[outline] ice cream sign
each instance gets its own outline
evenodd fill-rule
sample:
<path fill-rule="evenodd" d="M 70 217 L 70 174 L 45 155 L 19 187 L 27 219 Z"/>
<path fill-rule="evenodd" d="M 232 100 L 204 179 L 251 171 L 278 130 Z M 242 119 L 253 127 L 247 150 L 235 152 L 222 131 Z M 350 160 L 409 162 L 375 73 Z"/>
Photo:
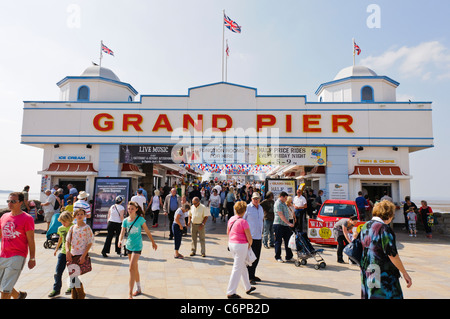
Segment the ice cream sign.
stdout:
<path fill-rule="evenodd" d="M 91 160 L 90 155 L 82 155 L 76 154 L 72 155 L 64 154 L 58 154 L 60 155 L 55 155 L 55 161 L 66 162 L 86 162 Z"/>

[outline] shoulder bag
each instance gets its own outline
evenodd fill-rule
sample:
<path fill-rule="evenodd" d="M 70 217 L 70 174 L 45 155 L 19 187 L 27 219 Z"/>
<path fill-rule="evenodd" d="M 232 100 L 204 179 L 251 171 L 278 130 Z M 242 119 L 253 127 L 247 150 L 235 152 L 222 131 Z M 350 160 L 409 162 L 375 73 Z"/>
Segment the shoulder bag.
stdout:
<path fill-rule="evenodd" d="M 360 266 L 361 265 L 362 255 L 363 249 L 361 239 L 361 233 L 359 233 L 355 239 L 350 243 L 346 245 L 343 251 L 349 258 L 351 260 Z"/>
<path fill-rule="evenodd" d="M 91 260 L 89 256 L 90 255 L 86 255 L 85 261 L 82 263 L 80 263 L 81 255 L 75 255 L 77 256 L 72 256 L 72 260 L 66 262 L 69 275 L 70 278 L 78 277 L 79 276 L 89 272 L 92 270 Z M 72 241 L 73 231 L 73 226 L 72 226 L 69 232 L 71 233 L 70 236 L 71 241 Z"/>

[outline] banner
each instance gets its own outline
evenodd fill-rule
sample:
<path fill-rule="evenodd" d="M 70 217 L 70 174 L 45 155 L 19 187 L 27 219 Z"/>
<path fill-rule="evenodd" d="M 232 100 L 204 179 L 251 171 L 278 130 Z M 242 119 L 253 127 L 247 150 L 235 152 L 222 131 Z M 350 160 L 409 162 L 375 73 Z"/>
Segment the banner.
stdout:
<path fill-rule="evenodd" d="M 265 147 L 257 147 L 257 164 L 270 165 L 290 165 L 313 166 L 326 166 L 326 147 L 282 147 L 269 146 Z"/>
<path fill-rule="evenodd" d="M 274 194 L 274 200 L 277 200 L 279 195 L 282 191 L 286 192 L 288 195 L 294 197 L 296 194 L 296 180 L 294 179 L 267 179 L 266 178 L 265 183 L 266 194 L 269 190 L 270 191 Z"/>
<path fill-rule="evenodd" d="M 319 244 L 323 244 L 336 245 L 338 244 L 334 237 L 333 233 L 333 229 L 335 225 L 340 219 L 335 220 L 331 221 L 325 221 L 313 219 L 308 219 L 308 230 L 307 234 L 311 242 Z M 362 227 L 366 222 L 358 222 L 351 232 L 350 236 L 357 231 L 358 233 Z"/>
<path fill-rule="evenodd" d="M 116 177 L 106 178 L 95 178 L 94 194 L 94 200 L 92 230 L 107 230 L 107 217 L 109 208 L 115 203 L 115 198 L 120 195 L 123 196 L 124 199 L 121 205 L 125 208 L 126 211 L 128 201 L 130 200 L 131 186 L 131 178 L 124 178 Z"/>
<path fill-rule="evenodd" d="M 169 145 L 121 145 L 120 148 L 120 163 L 131 163 L 135 164 L 148 163 L 153 163 L 157 164 L 162 163 L 186 163 L 186 158 L 185 151 L 184 147 Z"/>

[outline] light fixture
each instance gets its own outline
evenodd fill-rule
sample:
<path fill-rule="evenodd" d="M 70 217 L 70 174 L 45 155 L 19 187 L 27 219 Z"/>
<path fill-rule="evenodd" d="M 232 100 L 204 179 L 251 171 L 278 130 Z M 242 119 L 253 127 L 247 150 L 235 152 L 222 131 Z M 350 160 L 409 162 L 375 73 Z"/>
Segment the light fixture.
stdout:
<path fill-rule="evenodd" d="M 59 148 L 59 144 L 55 144 L 54 147 L 55 148 Z"/>
<path fill-rule="evenodd" d="M 361 146 L 356 149 L 359 151 L 363 151 L 364 149 L 365 148 Z"/>
<path fill-rule="evenodd" d="M 392 149 L 394 150 L 392 151 L 398 151 L 398 147 L 394 146 Z"/>
<path fill-rule="evenodd" d="M 91 144 L 87 144 L 86 147 L 86 148 L 91 149 L 92 147 L 92 145 Z"/>

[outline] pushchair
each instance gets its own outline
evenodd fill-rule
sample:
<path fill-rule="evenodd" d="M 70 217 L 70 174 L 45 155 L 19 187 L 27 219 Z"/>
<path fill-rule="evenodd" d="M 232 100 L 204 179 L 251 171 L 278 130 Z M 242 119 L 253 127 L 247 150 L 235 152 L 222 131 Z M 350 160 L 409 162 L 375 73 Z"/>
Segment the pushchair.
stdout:
<path fill-rule="evenodd" d="M 321 268 L 325 268 L 326 264 L 324 260 L 320 254 L 325 250 L 321 249 L 316 249 L 312 246 L 310 241 L 308 237 L 307 238 L 307 233 L 295 230 L 295 241 L 297 249 L 297 253 L 298 259 L 294 262 L 296 267 L 307 264 L 307 259 L 314 258 L 317 263 L 313 266 L 317 270 Z"/>
<path fill-rule="evenodd" d="M 62 226 L 62 223 L 58 221 L 60 214 L 61 213 L 57 213 L 53 215 L 50 223 L 49 228 L 46 234 L 46 240 L 43 244 L 44 248 L 53 248 L 53 246 L 57 244 L 59 240 L 59 236 L 57 233 L 59 227 Z"/>

